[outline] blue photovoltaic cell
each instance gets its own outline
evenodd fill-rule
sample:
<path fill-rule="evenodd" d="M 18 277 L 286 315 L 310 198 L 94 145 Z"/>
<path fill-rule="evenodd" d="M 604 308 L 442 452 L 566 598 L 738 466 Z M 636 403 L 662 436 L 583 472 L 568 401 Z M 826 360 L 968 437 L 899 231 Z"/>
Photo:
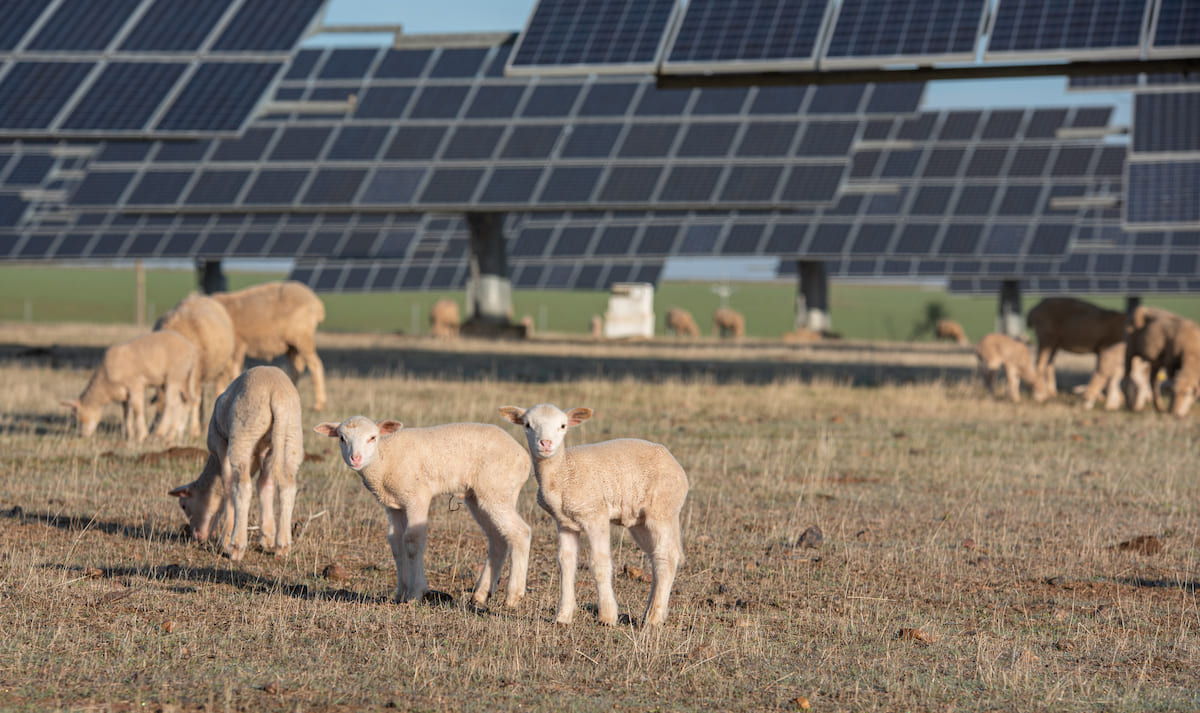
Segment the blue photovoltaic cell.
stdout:
<path fill-rule="evenodd" d="M 0 83 L 0 127 L 14 129 L 47 128 L 94 66 L 88 63 L 46 62 L 22 62 L 14 65 Z"/>
<path fill-rule="evenodd" d="M 843 0 L 840 4 L 823 60 L 826 65 L 875 65 L 907 58 L 920 58 L 924 61 L 974 59 L 976 42 L 988 0 Z"/>
<path fill-rule="evenodd" d="M 27 46 L 28 50 L 40 51 L 55 50 L 104 50 L 141 2 L 140 0 L 63 0 L 51 17 Z"/>
<path fill-rule="evenodd" d="M 1160 7 L 1156 26 L 1150 44 L 1149 50 L 1151 55 L 1173 53 L 1185 53 L 1193 56 L 1200 45 L 1200 6 L 1193 0 L 1159 0 Z"/>
<path fill-rule="evenodd" d="M 526 27 L 519 37 L 508 65 L 508 72 L 536 70 L 542 72 L 558 67 L 628 70 L 633 67 L 651 68 L 657 60 L 660 46 L 676 9 L 678 0 L 539 0 Z"/>
<path fill-rule="evenodd" d="M 107 65 L 99 76 L 91 84 L 86 94 L 62 125 L 64 129 L 87 130 L 131 131 L 145 128 L 147 124 L 184 71 L 185 65 L 177 63 L 115 62 Z"/>
<path fill-rule="evenodd" d="M 998 0 L 987 50 L 987 54 L 1034 54 L 1059 53 L 1075 56 L 1103 55 L 1138 57 L 1141 51 L 1142 30 L 1146 17 L 1147 0 Z"/>
<path fill-rule="evenodd" d="M 1200 161 L 1168 161 L 1148 163 L 1129 163 L 1128 168 L 1128 180 L 1126 186 L 1125 216 L 1124 223 L 1129 229 L 1144 229 L 1159 226 L 1175 229 L 1194 229 L 1200 227 Z"/>
<path fill-rule="evenodd" d="M 213 51 L 290 51 L 313 23 L 316 15 L 328 0 L 244 0 L 240 9 L 213 46 Z"/>
<path fill-rule="evenodd" d="M 27 32 L 33 25 L 47 7 L 46 0 L 6 0 L 3 11 L 4 20 L 0 25 L 0 50 L 10 50 L 16 47 Z"/>
<path fill-rule="evenodd" d="M 121 51 L 175 51 L 196 50 L 200 48 L 233 0 L 156 0 L 142 16 L 120 46 Z"/>
<path fill-rule="evenodd" d="M 676 34 L 671 40 L 660 72 L 665 73 L 680 72 L 702 67 L 710 71 L 742 71 L 749 67 L 765 65 L 780 68 L 814 68 L 818 43 L 828 10 L 829 0 L 689 0 Z"/>
<path fill-rule="evenodd" d="M 1158 93 L 1135 93 L 1134 101 L 1132 151 L 1136 153 L 1149 152 L 1200 152 L 1200 92 Z"/>
<path fill-rule="evenodd" d="M 283 66 L 280 62 L 213 62 L 200 65 L 158 125 L 158 129 L 166 131 L 236 131 L 240 128 Z"/>

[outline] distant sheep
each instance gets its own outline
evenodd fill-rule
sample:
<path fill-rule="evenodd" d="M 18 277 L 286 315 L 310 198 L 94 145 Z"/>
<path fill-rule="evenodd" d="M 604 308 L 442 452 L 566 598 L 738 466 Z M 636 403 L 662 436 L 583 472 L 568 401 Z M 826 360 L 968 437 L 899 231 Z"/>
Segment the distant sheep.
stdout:
<path fill-rule="evenodd" d="M 1043 396 L 1044 387 L 1037 377 L 1029 349 L 1026 344 L 1005 334 L 994 333 L 983 336 L 978 343 L 975 350 L 980 369 L 983 373 L 988 391 L 994 395 L 995 389 L 995 378 L 999 370 L 1003 367 L 1006 377 L 1008 394 L 1011 401 L 1015 403 L 1020 401 L 1020 383 L 1024 383 L 1032 389 L 1035 399 L 1040 400 Z"/>
<path fill-rule="evenodd" d="M 424 567 L 429 505 L 435 496 L 450 493 L 462 498 L 488 539 L 488 556 L 475 588 L 474 600 L 482 605 L 498 584 L 501 570 L 509 549 L 512 553 L 506 605 L 514 607 L 525 594 L 531 530 L 517 512 L 518 495 L 529 474 L 530 458 L 523 448 L 500 427 L 472 422 L 406 429 L 396 420 L 374 422 L 363 416 L 354 416 L 339 424 L 327 422 L 313 428 L 318 433 L 339 439 L 343 459 L 386 510 L 389 518 L 388 539 L 397 568 L 397 602 L 420 601 L 428 590 Z"/>
<path fill-rule="evenodd" d="M 291 547 L 292 516 L 297 488 L 297 475 L 304 456 L 300 397 L 288 375 L 275 366 L 258 366 L 245 371 L 216 399 L 207 437 L 209 456 L 199 478 L 168 493 L 180 499 L 180 505 L 188 518 L 192 537 L 202 542 L 208 539 L 220 510 L 220 541 L 222 549 L 235 562 L 242 559 L 247 548 L 251 482 L 256 472 L 260 511 L 260 546 L 267 551 L 273 550 L 276 558 L 285 558 Z M 279 519 L 275 520 L 274 495 L 276 488 L 279 492 Z"/>
<path fill-rule="evenodd" d="M 324 409 L 326 401 L 324 369 L 315 347 L 316 326 L 325 318 L 325 308 L 319 297 L 304 284 L 294 281 L 261 284 L 232 292 L 213 295 L 227 310 L 234 329 L 234 350 L 228 375 L 230 379 L 242 370 L 246 356 L 267 361 L 286 353 L 289 360 L 289 374 L 295 383 L 306 368 L 311 370 L 315 395 L 314 410 Z"/>
<path fill-rule="evenodd" d="M 1075 353 L 1093 353 L 1097 355 L 1097 366 L 1102 350 L 1125 340 L 1126 316 L 1121 312 L 1102 308 L 1087 302 L 1072 298 L 1055 297 L 1042 300 L 1027 314 L 1027 324 L 1035 333 L 1038 346 L 1036 365 L 1037 375 L 1046 388 L 1045 392 L 1047 397 L 1058 393 L 1053 367 L 1053 358 L 1059 349 Z"/>
<path fill-rule="evenodd" d="M 1140 306 L 1131 314 L 1126 353 L 1126 365 L 1138 356 L 1149 361 L 1149 379 L 1153 380 L 1160 370 L 1165 370 L 1170 379 L 1173 393 L 1172 413 L 1181 418 L 1186 416 L 1200 389 L 1200 325 L 1165 310 Z M 1165 408 L 1156 384 L 1151 391 L 1156 408 L 1161 411 Z"/>
<path fill-rule="evenodd" d="M 728 307 L 721 307 L 716 310 L 713 315 L 714 332 L 723 337 L 733 336 L 735 338 L 742 338 L 745 334 L 745 318 L 740 312 Z"/>
<path fill-rule="evenodd" d="M 953 320 L 945 319 L 941 319 L 936 322 L 935 327 L 935 336 L 939 339 L 954 341 L 961 346 L 967 346 L 969 341 L 962 326 Z"/>
<path fill-rule="evenodd" d="M 433 336 L 444 339 L 452 339 L 458 337 L 461 325 L 459 307 L 456 301 L 448 299 L 440 299 L 433 304 L 430 311 L 431 332 Z"/>
<path fill-rule="evenodd" d="M 204 416 L 202 403 L 204 385 L 215 381 L 218 394 L 228 385 L 229 367 L 234 353 L 234 337 L 233 326 L 228 313 L 219 301 L 205 295 L 193 294 L 188 296 L 161 317 L 155 325 L 154 330 L 174 330 L 189 340 L 197 349 L 198 363 L 196 397 L 189 406 L 187 419 L 191 435 L 199 435 Z"/>
<path fill-rule="evenodd" d="M 111 401 L 122 402 L 124 407 L 123 426 L 125 439 L 140 442 L 148 436 L 145 415 L 145 392 L 147 388 L 161 388 L 163 399 L 162 414 L 154 428 L 154 436 L 171 437 L 181 435 L 186 419 L 184 403 L 193 399 L 196 391 L 197 351 L 190 341 L 177 332 L 166 330 L 146 334 L 107 349 L 102 361 L 79 398 L 61 403 L 74 411 L 81 437 L 90 437 L 96 431 L 103 407 Z"/>
<path fill-rule="evenodd" d="M 589 408 L 575 408 L 565 412 L 550 404 L 540 404 L 527 410 L 507 405 L 499 410 L 510 422 L 523 427 L 533 460 L 534 472 L 538 482 L 538 504 L 555 518 L 558 529 L 558 559 L 561 590 L 556 622 L 569 625 L 576 607 L 574 587 L 580 532 L 588 537 L 591 558 L 590 567 L 595 580 L 599 602 L 599 621 L 611 625 L 617 622 L 617 605 L 613 591 L 610 523 L 627 527 L 636 543 L 652 562 L 652 587 L 643 620 L 646 625 L 661 625 L 667 618 L 669 597 L 677 569 L 683 560 L 680 514 L 689 489 L 687 474 L 665 446 L 640 439 L 625 438 L 566 448 L 564 444 L 567 429 L 590 419 L 594 412 Z"/>
<path fill-rule="evenodd" d="M 695 338 L 700 336 L 700 331 L 693 317 L 689 311 L 677 307 L 673 307 L 667 311 L 665 320 L 667 328 L 677 336 Z"/>

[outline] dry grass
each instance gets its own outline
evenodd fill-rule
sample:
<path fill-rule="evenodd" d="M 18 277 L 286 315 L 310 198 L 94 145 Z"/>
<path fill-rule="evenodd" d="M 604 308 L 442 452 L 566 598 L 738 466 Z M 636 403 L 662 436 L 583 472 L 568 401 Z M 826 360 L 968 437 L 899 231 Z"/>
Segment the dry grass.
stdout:
<path fill-rule="evenodd" d="M 198 459 L 140 459 L 164 444 L 129 447 L 120 442 L 115 406 L 96 441 L 77 440 L 56 402 L 82 389 L 88 370 L 33 357 L 0 362 L 0 701 L 1 709 L 172 710 L 548 709 L 561 710 L 790 710 L 801 695 L 817 710 L 1186 710 L 1200 708 L 1200 614 L 1195 424 L 1149 414 L 1084 412 L 1070 399 L 1040 407 L 991 401 L 974 383 L 948 379 L 852 388 L 845 377 L 794 378 L 788 367 L 814 359 L 886 362 L 884 351 L 777 351 L 753 344 L 721 353 L 726 360 L 756 359 L 747 376 L 648 378 L 658 360 L 621 377 L 599 367 L 595 376 L 539 379 L 520 370 L 530 359 L 582 359 L 596 351 L 587 345 L 438 345 L 347 337 L 342 364 L 358 349 L 360 369 L 330 369 L 328 412 L 304 415 L 307 425 L 359 412 L 416 426 L 464 419 L 500 423 L 495 406 L 546 401 L 597 408 L 574 442 L 634 434 L 668 444 L 688 471 L 693 487 L 683 514 L 686 562 L 676 586 L 668 624 L 659 630 L 597 625 L 590 576 L 579 576 L 581 610 L 571 628 L 553 625 L 557 588 L 553 524 L 534 502 L 531 478 L 521 508 L 534 530 L 529 597 L 517 610 L 474 611 L 467 603 L 485 541 L 466 512 L 442 498 L 433 511 L 427 567 L 431 586 L 454 597 L 449 603 L 400 606 L 387 601 L 395 585 L 383 512 L 323 438 L 311 433 L 297 506 L 298 521 L 318 512 L 283 563 L 254 550 L 240 566 L 183 537 L 183 516 L 165 491 L 195 476 Z M 617 597 L 623 612 L 640 615 L 650 585 L 619 572 L 646 564 L 629 537 L 613 531 Z M 706 348 L 607 345 L 596 349 L 666 361 L 718 358 Z M 970 370 L 967 353 L 947 348 L 924 356 L 938 368 Z M 1163 547 L 1152 554 L 1115 547 L 1140 535 L 1154 535 Z M 814 524 L 825 532 L 820 550 L 796 548 L 798 535 Z M 493 369 L 455 371 L 452 364 L 482 354 Z M 442 371 L 397 372 L 397 357 L 407 365 L 441 361 Z M 332 562 L 343 565 L 349 579 L 333 582 L 322 574 Z M 781 365 L 763 380 L 761 363 Z"/>

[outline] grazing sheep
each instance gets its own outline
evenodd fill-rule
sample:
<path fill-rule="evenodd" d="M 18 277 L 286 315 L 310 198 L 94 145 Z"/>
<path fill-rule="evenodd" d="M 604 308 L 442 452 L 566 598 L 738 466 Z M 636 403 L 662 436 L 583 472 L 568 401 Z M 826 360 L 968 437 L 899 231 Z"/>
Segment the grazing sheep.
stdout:
<path fill-rule="evenodd" d="M 1044 387 L 1037 377 L 1029 349 L 1025 343 L 1001 333 L 993 333 L 984 336 L 978 343 L 975 350 L 980 370 L 983 374 L 989 393 L 995 393 L 995 377 L 1000 368 L 1004 369 L 1006 377 L 1008 394 L 1011 401 L 1015 403 L 1020 401 L 1019 385 L 1023 382 L 1032 389 L 1035 399 L 1040 400 Z"/>
<path fill-rule="evenodd" d="M 951 340 L 955 341 L 959 346 L 967 346 L 969 341 L 961 325 L 952 320 L 944 319 L 936 321 L 935 328 L 935 335 L 938 339 Z"/>
<path fill-rule="evenodd" d="M 325 317 L 325 308 L 319 297 L 303 283 L 293 281 L 260 284 L 232 292 L 212 295 L 227 309 L 234 331 L 234 350 L 228 375 L 230 379 L 242 370 L 245 356 L 268 361 L 286 352 L 289 360 L 289 374 L 295 383 L 306 368 L 311 370 L 315 395 L 314 410 L 324 409 L 326 401 L 323 365 L 315 350 L 315 333 L 318 325 Z"/>
<path fill-rule="evenodd" d="M 328 422 L 314 427 L 315 432 L 339 439 L 343 459 L 387 511 L 389 521 L 388 538 L 397 568 L 396 601 L 420 601 L 428 590 L 423 561 L 427 538 L 428 512 L 432 497 L 449 493 L 461 497 L 488 539 L 488 555 L 474 592 L 474 600 L 482 605 L 497 585 L 505 558 L 511 548 L 512 556 L 506 604 L 514 607 L 525 593 L 532 530 L 518 514 L 517 501 L 520 489 L 529 476 L 530 458 L 523 448 L 500 427 L 476 423 L 456 423 L 424 428 L 404 429 L 401 423 L 390 419 L 376 423 L 363 416 L 354 416 L 339 424 Z"/>
<path fill-rule="evenodd" d="M 452 339 L 458 337 L 461 323 L 458 303 L 449 299 L 440 299 L 433 304 L 430 311 L 431 332 L 433 336 L 445 339 Z"/>
<path fill-rule="evenodd" d="M 1097 355 L 1097 365 L 1101 353 L 1104 349 L 1125 339 L 1126 316 L 1121 312 L 1102 308 L 1087 302 L 1072 298 L 1053 297 L 1042 300 L 1027 314 L 1027 324 L 1035 333 L 1038 342 L 1037 375 L 1045 387 L 1045 398 L 1057 394 L 1056 381 L 1052 364 L 1056 352 L 1060 349 L 1075 353 L 1093 353 Z"/>
<path fill-rule="evenodd" d="M 292 381 L 280 368 L 260 365 L 245 371 L 216 399 L 207 437 L 209 456 L 198 479 L 168 492 L 180 500 L 180 505 L 188 518 L 193 538 L 202 542 L 207 540 L 220 509 L 220 540 L 223 551 L 235 562 L 242 559 L 247 547 L 251 481 L 257 471 L 260 514 L 260 546 L 267 551 L 273 550 L 276 558 L 286 557 L 291 545 L 292 516 L 297 488 L 297 474 L 304 457 L 300 397 Z M 279 520 L 275 520 L 274 493 L 279 490 Z"/>
<path fill-rule="evenodd" d="M 693 317 L 689 311 L 681 308 L 673 307 L 666 314 L 666 323 L 667 329 L 671 331 L 677 336 L 694 338 L 700 336 L 700 331 Z"/>
<path fill-rule="evenodd" d="M 166 437 L 181 435 L 186 419 L 183 402 L 193 399 L 196 391 L 197 351 L 191 342 L 176 331 L 166 330 L 143 335 L 107 349 L 102 362 L 79 397 L 62 403 L 73 410 L 82 437 L 89 437 L 96 431 L 103 406 L 112 401 L 122 402 L 124 407 L 123 425 L 125 439 L 140 442 L 148 436 L 145 415 L 145 392 L 148 387 L 161 387 L 163 395 L 162 414 L 154 428 L 154 435 Z"/>
<path fill-rule="evenodd" d="M 569 625 L 576 607 L 574 585 L 580 532 L 586 535 L 590 544 L 591 568 L 597 586 L 600 622 L 611 625 L 617 622 L 617 605 L 613 591 L 609 523 L 626 526 L 640 548 L 651 558 L 652 585 L 643 621 L 650 626 L 666 622 L 669 596 L 678 566 L 684 561 L 679 517 L 689 488 L 687 474 L 665 446 L 640 439 L 626 438 L 564 448 L 567 429 L 591 418 L 591 408 L 575 408 L 565 412 L 550 404 L 541 404 L 526 410 L 508 405 L 499 410 L 510 422 L 523 427 L 533 458 L 539 505 L 553 516 L 558 528 L 558 556 L 561 590 L 556 622 Z"/>
<path fill-rule="evenodd" d="M 162 316 L 155 325 L 154 330 L 174 330 L 189 340 L 196 347 L 198 358 L 196 397 L 188 411 L 188 427 L 193 436 L 198 436 L 204 419 L 202 405 L 204 385 L 215 381 L 218 394 L 229 383 L 225 380 L 234 349 L 234 336 L 232 323 L 228 313 L 218 300 L 203 295 L 191 294 Z"/>
<path fill-rule="evenodd" d="M 713 317 L 714 332 L 719 332 L 721 337 L 726 337 L 731 335 L 736 338 L 742 338 L 745 333 L 745 320 L 742 314 L 731 308 L 725 307 L 721 307 L 714 312 Z"/>
<path fill-rule="evenodd" d="M 1200 389 L 1200 325 L 1165 310 L 1140 306 L 1131 314 L 1126 353 L 1126 365 L 1137 356 L 1148 361 L 1150 379 L 1164 369 L 1172 383 L 1173 396 L 1172 413 L 1181 418 L 1186 416 Z M 1154 386 L 1151 390 L 1156 410 L 1165 410 L 1158 388 Z"/>

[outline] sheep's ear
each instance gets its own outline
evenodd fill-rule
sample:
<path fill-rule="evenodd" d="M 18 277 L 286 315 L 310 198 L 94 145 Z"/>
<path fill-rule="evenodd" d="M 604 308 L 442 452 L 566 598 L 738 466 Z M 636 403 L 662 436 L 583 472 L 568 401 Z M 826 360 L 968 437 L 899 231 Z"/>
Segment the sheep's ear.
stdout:
<path fill-rule="evenodd" d="M 499 408 L 499 412 L 509 421 L 517 425 L 523 425 L 525 410 L 514 406 L 504 406 Z"/>
<path fill-rule="evenodd" d="M 193 496 L 193 493 L 189 485 L 183 485 L 173 489 L 167 493 L 171 496 L 183 498 L 189 498 Z"/>
<path fill-rule="evenodd" d="M 397 420 L 388 419 L 377 423 L 378 428 L 381 435 L 390 435 L 403 428 L 403 424 Z"/>
<path fill-rule="evenodd" d="M 576 426 L 592 417 L 594 412 L 591 408 L 583 407 L 576 407 L 567 412 L 569 426 Z"/>
<path fill-rule="evenodd" d="M 337 428 L 338 430 L 339 425 L 331 422 L 325 422 L 320 424 L 319 424 L 313 428 L 314 431 L 320 434 L 331 437 L 338 437 Z"/>

